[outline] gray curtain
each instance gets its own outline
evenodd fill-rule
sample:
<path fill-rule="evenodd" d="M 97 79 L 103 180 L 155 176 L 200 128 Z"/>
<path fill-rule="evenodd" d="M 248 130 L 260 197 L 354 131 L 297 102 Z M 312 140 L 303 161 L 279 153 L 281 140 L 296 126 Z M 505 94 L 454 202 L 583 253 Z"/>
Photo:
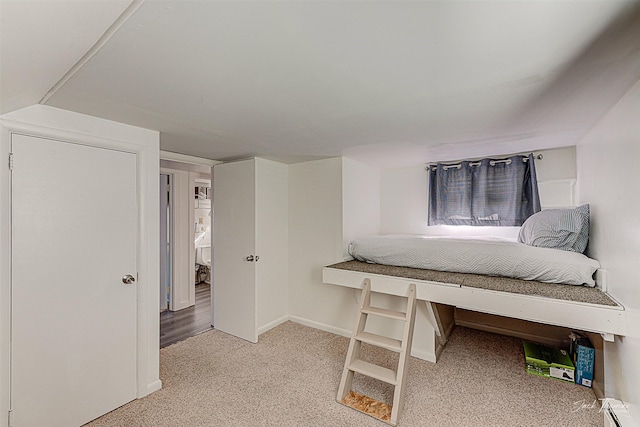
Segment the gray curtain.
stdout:
<path fill-rule="evenodd" d="M 438 164 L 429 168 L 429 202 L 428 225 L 514 226 L 520 226 L 532 214 L 541 210 L 533 153 L 526 156 L 517 155 L 504 159 L 484 159 L 477 161 L 463 161 L 455 165 Z"/>

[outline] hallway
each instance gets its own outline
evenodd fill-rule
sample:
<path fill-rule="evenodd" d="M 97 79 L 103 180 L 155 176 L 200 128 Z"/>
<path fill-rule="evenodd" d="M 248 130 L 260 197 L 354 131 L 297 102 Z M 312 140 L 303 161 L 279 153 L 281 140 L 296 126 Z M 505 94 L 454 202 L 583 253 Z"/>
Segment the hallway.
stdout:
<path fill-rule="evenodd" d="M 202 282 L 195 287 L 196 297 L 195 306 L 173 312 L 168 310 L 160 313 L 160 348 L 162 348 L 203 332 L 212 328 L 211 323 L 211 288 L 209 284 Z"/>

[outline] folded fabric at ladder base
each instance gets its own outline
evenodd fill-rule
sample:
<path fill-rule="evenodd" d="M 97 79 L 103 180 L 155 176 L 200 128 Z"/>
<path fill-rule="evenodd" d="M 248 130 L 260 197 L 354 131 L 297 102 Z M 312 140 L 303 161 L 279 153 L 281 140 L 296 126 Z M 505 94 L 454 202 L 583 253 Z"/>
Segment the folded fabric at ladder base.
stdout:
<path fill-rule="evenodd" d="M 351 391 L 340 403 L 350 407 L 373 417 L 386 422 L 390 422 L 392 409 L 391 405 L 381 402 L 359 393 Z"/>

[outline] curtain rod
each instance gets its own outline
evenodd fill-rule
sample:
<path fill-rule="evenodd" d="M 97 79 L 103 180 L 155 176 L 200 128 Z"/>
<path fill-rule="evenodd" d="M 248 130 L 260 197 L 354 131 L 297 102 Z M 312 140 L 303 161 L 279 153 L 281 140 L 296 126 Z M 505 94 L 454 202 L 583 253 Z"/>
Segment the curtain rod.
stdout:
<path fill-rule="evenodd" d="M 471 161 L 467 160 L 461 160 L 453 163 L 444 165 L 445 170 L 453 167 L 460 168 L 463 161 L 470 161 L 469 166 L 477 166 L 481 164 L 480 160 Z M 510 159 L 504 159 L 490 160 L 490 165 L 494 165 L 498 163 L 505 163 L 510 162 Z M 438 162 L 434 163 L 428 163 L 424 170 L 429 170 L 430 167 L 438 164 Z M 541 160 L 543 159 L 543 155 L 541 154 L 536 155 L 538 156 L 534 156 L 534 159 Z M 524 162 L 528 161 L 527 155 L 522 155 Z"/>

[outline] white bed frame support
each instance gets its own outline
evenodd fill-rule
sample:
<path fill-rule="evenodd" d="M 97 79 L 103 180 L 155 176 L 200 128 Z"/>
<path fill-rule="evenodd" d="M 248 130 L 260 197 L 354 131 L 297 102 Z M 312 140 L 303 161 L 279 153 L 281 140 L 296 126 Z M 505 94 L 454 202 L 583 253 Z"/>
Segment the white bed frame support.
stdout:
<path fill-rule="evenodd" d="M 448 340 L 448 336 L 453 328 L 453 313 L 451 313 L 451 318 L 448 323 L 443 320 L 436 304 L 430 301 L 424 300 L 418 300 L 416 306 L 416 324 L 411 355 L 429 361 L 436 362 L 439 356 Z"/>
<path fill-rule="evenodd" d="M 442 340 L 445 339 L 445 336 L 439 314 L 433 302 L 425 301 L 425 305 L 427 312 L 427 318 L 431 324 L 434 329 L 436 336 L 441 339 L 439 341 L 443 344 Z"/>
<path fill-rule="evenodd" d="M 417 299 L 427 302 L 418 306 L 412 356 L 435 362 L 446 340 L 448 334 L 439 318 L 436 304 L 443 304 L 469 310 L 569 328 L 601 334 L 605 341 L 614 341 L 616 335 L 626 336 L 625 310 L 621 305 L 609 306 L 563 300 L 531 295 L 518 294 L 463 286 L 459 285 L 398 277 L 326 267 L 323 270 L 323 283 L 361 289 L 365 279 L 370 279 L 372 291 L 397 296 L 405 296 L 410 283 L 416 283 Z M 600 270 L 597 275 L 598 285 L 604 292 L 606 289 L 606 272 Z"/>

